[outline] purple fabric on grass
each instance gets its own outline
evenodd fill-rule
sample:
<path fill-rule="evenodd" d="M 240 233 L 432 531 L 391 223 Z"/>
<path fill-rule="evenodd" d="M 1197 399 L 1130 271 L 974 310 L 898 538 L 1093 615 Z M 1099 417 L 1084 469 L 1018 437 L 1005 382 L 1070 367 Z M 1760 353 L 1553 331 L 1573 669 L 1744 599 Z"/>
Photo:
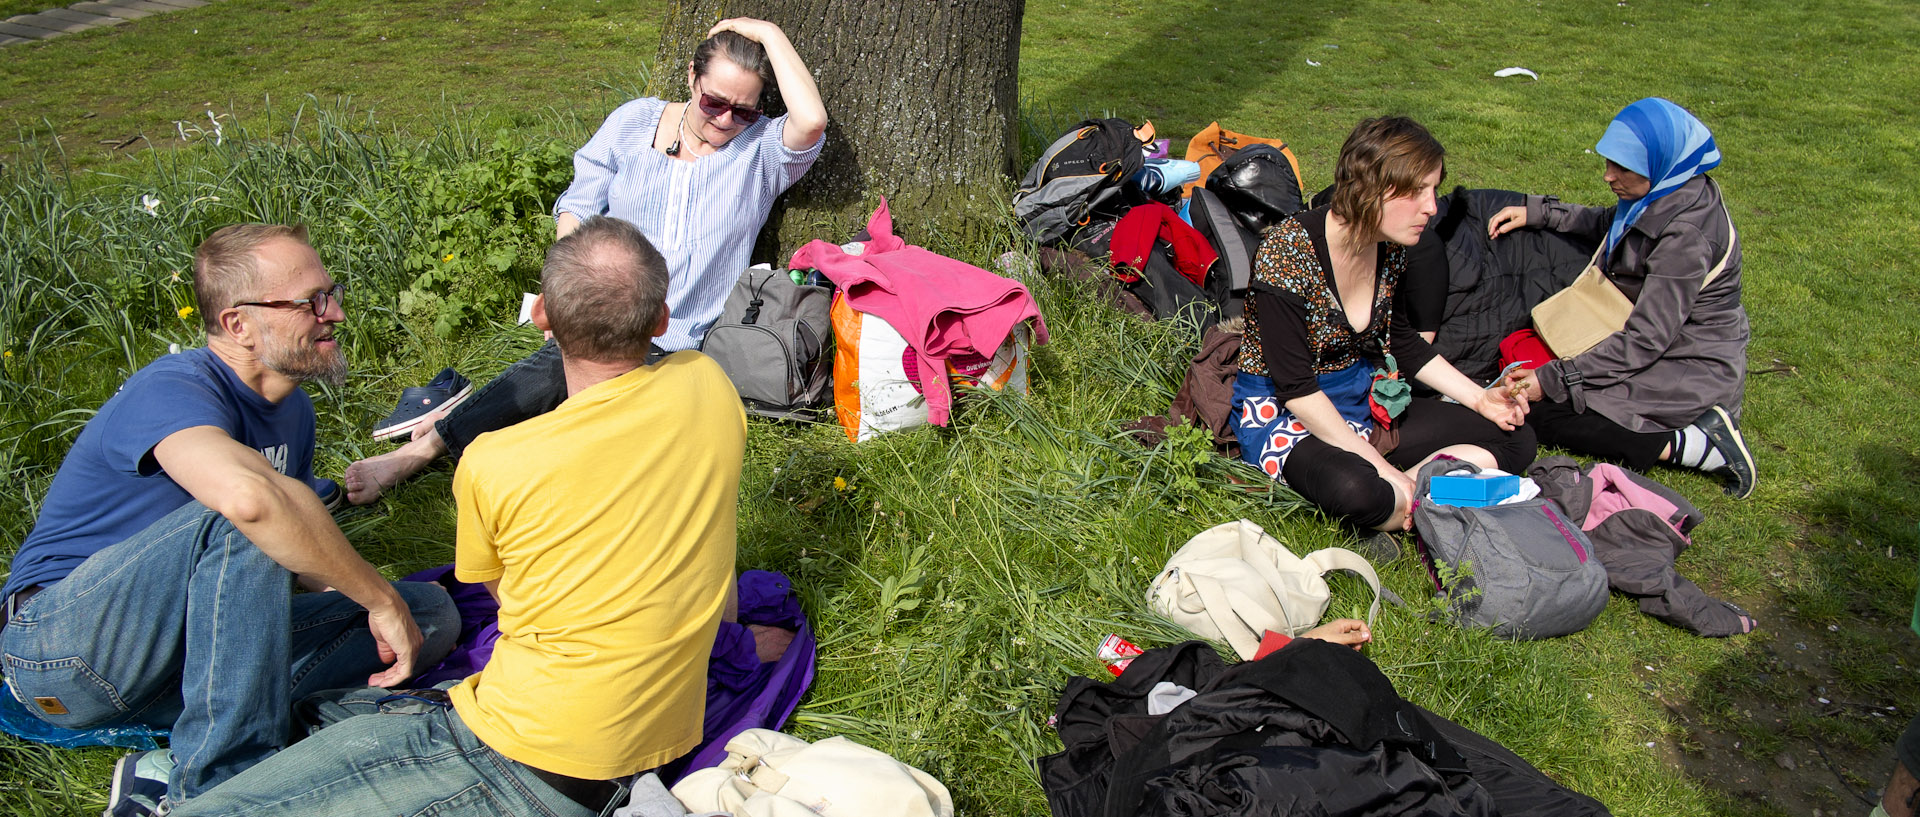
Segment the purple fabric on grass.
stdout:
<path fill-rule="evenodd" d="M 814 678 L 817 642 L 788 579 L 779 572 L 748 570 L 738 579 L 739 622 L 722 622 L 716 634 L 708 671 L 708 689 L 702 743 L 687 755 L 664 766 L 658 773 L 669 787 L 687 772 L 714 766 L 726 757 L 725 743 L 750 727 L 778 730 L 795 709 Z M 498 636 L 497 605 L 483 585 L 468 584 L 453 577 L 450 564 L 406 576 L 407 581 L 437 582 L 446 587 L 462 616 L 462 630 L 458 644 L 445 660 L 408 682 L 410 687 L 423 687 L 447 680 L 461 679 L 486 666 Z M 750 625 L 774 626 L 797 631 L 794 639 L 779 660 L 763 663 L 758 660 Z"/>

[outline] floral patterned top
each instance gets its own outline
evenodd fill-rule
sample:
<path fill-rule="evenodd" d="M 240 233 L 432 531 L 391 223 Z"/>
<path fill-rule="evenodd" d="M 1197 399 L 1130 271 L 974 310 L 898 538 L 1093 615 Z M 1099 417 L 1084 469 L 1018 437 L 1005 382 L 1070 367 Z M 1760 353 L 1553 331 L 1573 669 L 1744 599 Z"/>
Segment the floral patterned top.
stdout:
<path fill-rule="evenodd" d="M 1266 231 L 1255 257 L 1253 295 L 1246 304 L 1246 327 L 1239 356 L 1240 372 L 1273 379 L 1277 396 L 1287 400 L 1319 390 L 1314 378 L 1351 367 L 1364 358 L 1378 362 L 1383 350 L 1392 350 L 1404 372 L 1415 372 L 1434 356 L 1431 347 L 1413 331 L 1408 320 L 1396 314 L 1393 293 L 1408 264 L 1408 248 L 1389 242 L 1381 243 L 1370 317 L 1366 330 L 1355 331 L 1349 323 L 1333 278 L 1326 236 L 1327 209 L 1303 210 Z"/>

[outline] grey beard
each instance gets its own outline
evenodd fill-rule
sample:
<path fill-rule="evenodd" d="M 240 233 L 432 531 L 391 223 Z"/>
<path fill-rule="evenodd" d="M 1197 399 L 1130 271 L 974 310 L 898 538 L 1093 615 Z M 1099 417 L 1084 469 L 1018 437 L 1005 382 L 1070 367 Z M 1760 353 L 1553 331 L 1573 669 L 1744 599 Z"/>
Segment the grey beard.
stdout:
<path fill-rule="evenodd" d="M 302 383 L 315 381 L 336 387 L 343 385 L 349 370 L 348 363 L 343 352 L 336 347 L 334 354 L 329 355 L 314 347 L 298 351 L 288 349 L 279 345 L 277 341 L 269 341 L 261 356 L 261 362 L 270 369 L 298 382 Z"/>

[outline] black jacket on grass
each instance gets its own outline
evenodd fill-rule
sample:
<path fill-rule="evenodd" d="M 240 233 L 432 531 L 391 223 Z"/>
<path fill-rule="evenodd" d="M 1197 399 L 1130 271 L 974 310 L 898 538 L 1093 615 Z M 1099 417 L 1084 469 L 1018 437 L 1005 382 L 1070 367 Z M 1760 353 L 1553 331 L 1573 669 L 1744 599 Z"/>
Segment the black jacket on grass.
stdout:
<path fill-rule="evenodd" d="M 1211 647 L 1197 641 L 1146 652 L 1110 685 L 1075 677 L 1060 702 L 1057 723 L 1066 751 L 1039 760 L 1040 777 L 1055 817 L 1158 815 L 1429 815 L 1597 817 L 1608 813 L 1598 802 L 1559 786 L 1502 746 L 1401 699 L 1370 660 L 1348 648 L 1312 639 L 1299 639 L 1264 659 L 1226 667 Z M 1161 717 L 1147 714 L 1146 695 L 1162 680 L 1197 690 L 1197 695 Z"/>

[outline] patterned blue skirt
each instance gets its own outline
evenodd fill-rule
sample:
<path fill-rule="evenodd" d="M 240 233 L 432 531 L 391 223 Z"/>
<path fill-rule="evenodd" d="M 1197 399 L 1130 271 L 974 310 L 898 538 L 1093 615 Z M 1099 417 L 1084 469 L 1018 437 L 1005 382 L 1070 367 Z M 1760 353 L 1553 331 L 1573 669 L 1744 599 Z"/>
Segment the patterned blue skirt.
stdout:
<path fill-rule="evenodd" d="M 1239 442 L 1242 459 L 1260 469 L 1275 480 L 1284 482 L 1281 473 L 1287 458 L 1297 443 L 1311 434 L 1275 395 L 1271 378 L 1241 373 L 1235 376 L 1233 403 L 1236 414 L 1233 430 Z M 1368 398 L 1372 384 L 1373 365 L 1362 359 L 1348 368 L 1317 376 L 1318 384 L 1351 428 L 1364 439 L 1370 439 L 1374 427 Z"/>

